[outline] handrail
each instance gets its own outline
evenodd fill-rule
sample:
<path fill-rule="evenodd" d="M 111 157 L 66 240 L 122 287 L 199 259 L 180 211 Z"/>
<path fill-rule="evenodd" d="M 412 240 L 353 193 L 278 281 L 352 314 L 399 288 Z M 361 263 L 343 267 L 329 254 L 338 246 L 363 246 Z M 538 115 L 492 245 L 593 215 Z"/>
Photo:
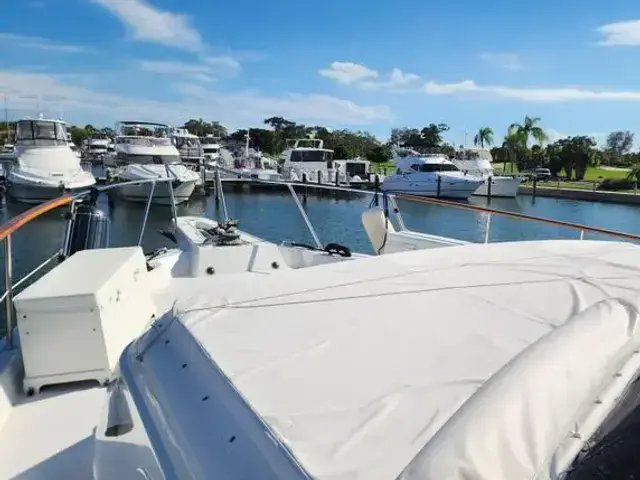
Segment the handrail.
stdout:
<path fill-rule="evenodd" d="M 57 208 L 71 203 L 74 197 L 70 194 L 66 194 L 33 207 L 13 218 L 4 224 L 0 225 L 0 240 L 4 240 L 13 233 L 29 222 L 46 213 Z"/>
<path fill-rule="evenodd" d="M 422 197 L 406 194 L 394 194 L 396 198 L 423 203 L 445 206 L 478 212 L 499 215 L 518 219 L 535 221 L 546 224 L 576 229 L 582 232 L 596 233 L 636 241 L 640 241 L 640 236 L 596 227 L 590 227 L 585 225 L 540 217 L 519 213 L 466 204 L 433 198 Z"/>

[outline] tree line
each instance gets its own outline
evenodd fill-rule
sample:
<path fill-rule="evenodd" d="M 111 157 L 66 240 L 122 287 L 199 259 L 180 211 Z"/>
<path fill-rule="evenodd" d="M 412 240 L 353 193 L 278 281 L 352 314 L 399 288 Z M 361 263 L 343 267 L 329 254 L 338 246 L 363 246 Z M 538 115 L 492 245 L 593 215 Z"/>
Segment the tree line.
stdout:
<path fill-rule="evenodd" d="M 391 160 L 393 146 L 410 148 L 422 153 L 441 153 L 453 158 L 474 155 L 474 150 L 448 143 L 444 140 L 444 134 L 451 128 L 445 123 L 431 123 L 421 128 L 406 127 L 392 128 L 389 140 L 384 143 L 368 132 L 344 129 L 330 130 L 323 126 L 302 124 L 279 117 L 271 117 L 264 120 L 263 127 L 230 131 L 221 122 L 191 119 L 183 125 L 190 133 L 203 137 L 209 135 L 225 140 L 244 143 L 248 135 L 252 147 L 270 155 L 276 155 L 284 150 L 288 139 L 313 137 L 324 141 L 324 147 L 334 150 L 336 158 L 348 159 L 358 157 L 365 158 L 377 163 L 384 163 Z M 582 181 L 589 166 L 607 165 L 621 167 L 634 167 L 632 172 L 640 172 L 640 153 L 633 152 L 634 134 L 628 131 L 617 131 L 609 134 L 603 147 L 598 147 L 594 138 L 587 136 L 574 136 L 551 142 L 541 124 L 540 118 L 526 116 L 522 122 L 511 124 L 502 139 L 498 139 L 492 128 L 482 127 L 473 135 L 473 143 L 477 148 L 490 149 L 494 162 L 503 163 L 505 171 L 515 173 L 522 170 L 539 167 L 549 168 L 553 175 Z M 110 128 L 96 128 L 91 124 L 83 127 L 70 126 L 69 131 L 74 142 L 78 145 L 91 136 L 99 134 L 114 138 L 115 132 Z M 7 132 L 7 125 L 0 121 L 1 131 Z M 10 121 L 8 131 L 14 130 L 15 125 Z"/>

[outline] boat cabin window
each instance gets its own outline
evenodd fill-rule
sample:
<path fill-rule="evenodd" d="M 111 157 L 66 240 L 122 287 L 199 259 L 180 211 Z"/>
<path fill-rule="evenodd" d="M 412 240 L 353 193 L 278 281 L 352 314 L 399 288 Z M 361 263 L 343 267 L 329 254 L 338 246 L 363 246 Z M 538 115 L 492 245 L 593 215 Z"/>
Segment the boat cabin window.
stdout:
<path fill-rule="evenodd" d="M 120 155 L 125 159 L 127 163 L 136 164 L 178 164 L 182 163 L 179 155 L 149 155 L 129 154 Z"/>
<path fill-rule="evenodd" d="M 367 173 L 366 163 L 359 163 L 347 162 L 346 165 L 346 171 L 348 175 L 353 176 L 357 175 L 360 176 L 368 174 Z"/>
<path fill-rule="evenodd" d="M 105 145 L 95 144 L 91 144 L 90 146 L 89 144 L 89 149 L 92 150 L 105 150 L 106 148 L 106 146 Z"/>
<path fill-rule="evenodd" d="M 24 121 L 18 122 L 16 129 L 16 141 L 20 142 L 25 145 L 50 146 L 67 145 L 67 133 L 63 123 L 43 120 L 36 120 L 32 121 Z"/>
<path fill-rule="evenodd" d="M 333 158 L 333 152 L 329 151 L 317 150 L 292 150 L 291 155 L 290 162 L 332 162 Z"/>
<path fill-rule="evenodd" d="M 460 170 L 454 165 L 452 164 L 442 164 L 429 163 L 425 164 L 412 164 L 411 169 L 418 172 L 435 172 L 456 171 Z"/>

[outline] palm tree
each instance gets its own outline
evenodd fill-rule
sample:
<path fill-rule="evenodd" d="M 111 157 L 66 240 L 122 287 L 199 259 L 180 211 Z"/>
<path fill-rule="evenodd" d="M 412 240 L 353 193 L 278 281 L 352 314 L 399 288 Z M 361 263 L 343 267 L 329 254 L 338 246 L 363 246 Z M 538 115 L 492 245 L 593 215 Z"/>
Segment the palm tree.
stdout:
<path fill-rule="evenodd" d="M 506 152 L 504 159 L 509 158 L 511 165 L 511 173 L 514 174 L 514 164 L 518 157 L 526 148 L 526 144 L 527 142 L 523 132 L 516 128 L 515 129 L 512 124 L 509 128 L 506 135 L 505 135 L 502 147 Z"/>
<path fill-rule="evenodd" d="M 526 148 L 530 138 L 533 138 L 538 144 L 542 145 L 547 140 L 547 136 L 543 129 L 537 124 L 541 121 L 539 117 L 532 118 L 526 115 L 523 124 L 514 123 L 509 126 L 508 135 L 517 134 L 523 143 L 522 147 Z"/>
<path fill-rule="evenodd" d="M 483 148 L 485 147 L 485 145 L 489 146 L 493 145 L 494 141 L 494 133 L 492 129 L 488 127 L 481 127 L 478 131 L 474 138 L 474 145 Z"/>

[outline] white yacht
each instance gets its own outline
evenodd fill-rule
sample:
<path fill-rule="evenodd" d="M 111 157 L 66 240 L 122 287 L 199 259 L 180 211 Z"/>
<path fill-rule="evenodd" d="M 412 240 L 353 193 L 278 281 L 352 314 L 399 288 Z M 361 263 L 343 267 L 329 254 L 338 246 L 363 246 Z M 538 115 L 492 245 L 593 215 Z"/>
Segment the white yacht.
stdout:
<path fill-rule="evenodd" d="M 499 197 L 516 198 L 522 179 L 522 178 L 510 176 L 503 176 L 495 175 L 492 165 L 492 157 L 490 151 L 485 149 L 465 149 L 456 153 L 456 158 L 451 160 L 460 170 L 469 175 L 485 180 L 474 193 L 474 195 L 485 196 Z"/>
<path fill-rule="evenodd" d="M 94 135 L 83 142 L 83 148 L 82 148 L 84 156 L 87 160 L 94 162 L 101 162 L 107 154 L 108 150 L 107 148 L 111 140 L 104 135 Z"/>
<path fill-rule="evenodd" d="M 385 177 L 381 186 L 382 190 L 388 192 L 409 194 L 421 196 L 467 199 L 485 182 L 482 178 L 465 174 L 444 155 L 440 154 L 433 154 L 423 155 L 410 150 L 404 151 L 398 150 L 394 156 L 395 172 L 391 175 Z"/>
<path fill-rule="evenodd" d="M 0 162 L 9 162 L 13 160 L 15 156 L 15 147 L 13 143 L 5 143 L 3 147 L 0 151 Z"/>
<path fill-rule="evenodd" d="M 173 221 L 177 242 L 186 242 L 187 261 L 163 261 L 163 250 L 145 256 L 141 247 L 105 248 L 103 244 L 86 245 L 78 219 L 81 207 L 96 223 L 104 220 L 89 205 L 76 205 L 64 244 L 84 247 L 66 251 L 68 258 L 22 291 L 8 290 L 8 318 L 9 336 L 0 347 L 0 478 L 182 479 L 239 478 L 269 480 L 345 479 L 392 480 L 458 479 L 495 480 L 597 478 L 588 474 L 588 460 L 596 455 L 598 464 L 619 462 L 609 435 L 618 432 L 637 400 L 640 368 L 640 278 L 640 246 L 631 243 L 590 240 L 554 240 L 455 245 L 442 252 L 431 249 L 370 256 L 354 256 L 344 247 L 327 245 L 324 249 L 270 244 L 242 234 L 233 223 L 180 217 Z M 53 207 L 45 206 L 0 229 L 7 235 Z"/>
<path fill-rule="evenodd" d="M 303 139 L 287 139 L 287 149 L 280 156 L 280 161 L 285 178 L 295 181 L 303 181 L 304 177 L 308 182 L 319 183 L 335 183 L 335 170 L 333 160 L 334 150 L 324 148 L 323 140 L 314 138 L 305 138 Z"/>
<path fill-rule="evenodd" d="M 153 202 L 157 204 L 171 205 L 173 196 L 174 203 L 182 203 L 188 200 L 192 194 L 197 183 L 201 181 L 200 175 L 183 165 L 178 151 L 170 138 L 170 129 L 167 125 L 151 122 L 126 121 L 120 122 L 116 125 L 117 136 L 115 142 L 116 162 L 121 166 L 116 169 L 116 177 L 125 181 L 138 181 L 142 183 L 126 185 L 120 188 L 119 192 L 124 199 L 136 202 L 146 202 L 153 187 Z M 172 183 L 166 182 L 151 183 L 154 180 L 159 180 L 169 178 L 173 179 Z"/>
<path fill-rule="evenodd" d="M 80 160 L 69 147 L 65 121 L 45 119 L 41 116 L 37 119 L 25 119 L 18 121 L 16 129 L 15 159 L 7 174 L 8 193 L 17 200 L 27 203 L 39 203 L 59 196 L 61 191 L 72 191 L 85 190 L 96 183 L 95 179 L 91 173 L 83 170 L 80 164 Z"/>
<path fill-rule="evenodd" d="M 220 142 L 220 138 L 212 135 L 208 135 L 200 138 L 201 143 L 205 160 L 209 164 L 214 164 L 220 158 L 221 148 Z"/>
<path fill-rule="evenodd" d="M 334 166 L 337 171 L 338 169 L 338 178 L 340 183 L 357 183 L 369 180 L 369 176 L 371 172 L 371 163 L 369 160 L 360 158 L 352 158 L 354 159 L 334 160 Z"/>
<path fill-rule="evenodd" d="M 171 128 L 171 137 L 174 144 L 178 150 L 181 159 L 184 164 L 199 166 L 203 161 L 205 157 L 203 148 L 197 135 L 192 134 L 185 128 Z"/>

